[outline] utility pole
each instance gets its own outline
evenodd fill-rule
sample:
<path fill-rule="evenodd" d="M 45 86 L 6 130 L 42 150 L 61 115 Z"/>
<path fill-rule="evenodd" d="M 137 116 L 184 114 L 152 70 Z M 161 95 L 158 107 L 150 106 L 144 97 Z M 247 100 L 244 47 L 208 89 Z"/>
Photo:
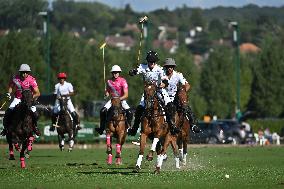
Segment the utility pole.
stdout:
<path fill-rule="evenodd" d="M 46 72 L 47 79 L 46 82 L 46 92 L 49 93 L 50 93 L 50 78 L 51 80 L 50 73 L 51 70 L 50 65 L 50 16 L 52 9 L 52 1 L 50 0 L 48 2 L 49 4 L 47 10 L 48 11 L 39 12 L 39 15 L 42 16 L 43 16 L 44 20 L 43 25 L 43 29 L 45 49 L 45 62 L 47 67 Z"/>
<path fill-rule="evenodd" d="M 242 114 L 240 108 L 240 60 L 239 43 L 239 26 L 238 22 L 234 21 L 232 22 L 230 22 L 230 26 L 234 27 L 233 28 L 233 40 L 235 48 L 235 59 L 234 57 L 235 62 L 236 78 L 236 110 L 235 115 L 238 120 L 241 118 Z"/>

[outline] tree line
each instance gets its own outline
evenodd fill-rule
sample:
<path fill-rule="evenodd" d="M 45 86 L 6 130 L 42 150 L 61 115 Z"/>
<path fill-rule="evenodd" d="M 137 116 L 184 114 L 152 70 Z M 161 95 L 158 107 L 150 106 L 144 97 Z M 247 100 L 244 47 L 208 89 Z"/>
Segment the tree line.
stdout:
<path fill-rule="evenodd" d="M 179 48 L 175 54 L 171 54 L 163 49 L 154 49 L 159 53 L 161 66 L 165 58 L 171 57 L 176 60 L 178 71 L 182 72 L 192 87 L 189 93 L 191 106 L 200 119 L 204 114 L 215 115 L 222 118 L 232 117 L 236 107 L 236 83 L 234 59 L 235 55 L 234 48 L 230 46 L 213 44 L 213 41 L 221 38 L 230 40 L 232 32 L 226 29 L 226 20 L 236 19 L 240 24 L 242 42 L 252 42 L 258 45 L 262 51 L 256 54 L 241 54 L 240 99 L 242 111 L 254 111 L 260 117 L 284 117 L 284 103 L 282 99 L 284 95 L 283 81 L 284 77 L 284 41 L 283 18 L 283 7 L 277 8 L 262 8 L 251 5 L 243 8 L 225 8 L 221 7 L 209 10 L 193 9 L 185 6 L 172 11 L 162 9 L 147 13 L 151 21 L 150 33 L 153 39 L 158 33 L 157 26 L 166 23 L 170 26 L 176 26 L 179 31 Z M 1 72 L 0 83 L 1 93 L 5 93 L 10 76 L 16 73 L 21 63 L 26 63 L 31 66 L 33 75 L 37 78 L 40 89 L 43 94 L 53 92 L 47 90 L 47 78 L 51 78 L 50 86 L 51 90 L 57 81 L 56 74 L 63 71 L 67 73 L 68 79 L 74 86 L 78 94 L 74 98 L 76 104 L 81 107 L 91 100 L 103 100 L 104 93 L 103 68 L 103 61 L 102 52 L 99 48 L 108 34 L 121 33 L 126 23 L 136 23 L 139 17 L 146 13 L 135 13 L 128 4 L 124 9 L 112 9 L 102 4 L 86 2 L 82 3 L 59 0 L 54 2 L 51 17 L 50 66 L 51 70 L 48 74 L 45 59 L 45 42 L 42 30 L 42 18 L 37 14 L 48 6 L 46 1 L 38 0 L 0 0 L 0 26 L 1 30 L 9 29 L 9 33 L 0 35 L 0 68 Z M 105 52 L 105 59 L 107 76 L 112 65 L 119 64 L 123 70 L 122 74 L 127 80 L 129 84 L 129 104 L 133 107 L 137 105 L 143 91 L 141 77 L 131 77 L 127 74 L 129 70 L 135 68 L 139 43 L 129 51 L 120 51 L 114 48 L 106 47 Z M 195 47 L 187 45 L 181 42 L 187 34 L 188 29 L 195 26 L 203 26 L 204 32 L 200 37 L 200 43 Z M 199 66 L 193 63 L 193 53 L 206 53 L 210 56 Z M 70 34 L 71 31 L 78 31 L 82 34 L 79 38 Z M 141 60 L 144 61 L 147 49 L 143 50 Z M 97 42 L 93 45 L 87 40 L 94 38 Z M 135 39 L 139 39 L 139 34 L 131 33 Z M 83 27 L 87 28 L 85 32 L 80 32 Z"/>

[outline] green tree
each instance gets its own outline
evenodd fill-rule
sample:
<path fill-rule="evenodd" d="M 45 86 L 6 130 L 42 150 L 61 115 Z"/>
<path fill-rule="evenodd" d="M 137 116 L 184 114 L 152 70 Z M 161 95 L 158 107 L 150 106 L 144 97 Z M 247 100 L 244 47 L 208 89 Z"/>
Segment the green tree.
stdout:
<path fill-rule="evenodd" d="M 271 117 L 276 117 L 283 116 L 283 110 L 284 104 L 282 100 L 284 97 L 284 89 L 283 85 L 284 79 L 284 72 L 281 70 L 284 70 L 284 42 L 283 32 L 276 35 L 275 34 L 267 36 L 264 41 L 262 47 L 261 45 L 262 50 L 259 57 L 259 61 L 254 67 L 254 78 L 252 86 L 252 93 L 250 105 L 249 109 L 257 111 L 260 116 Z"/>
<path fill-rule="evenodd" d="M 231 115 L 234 110 L 234 93 L 235 89 L 234 80 L 235 79 L 234 74 L 234 67 L 232 62 L 232 56 L 230 50 L 225 47 L 218 47 L 211 53 L 209 58 L 204 65 L 201 75 L 201 93 L 207 103 L 207 112 L 211 115 L 217 115 L 218 117 L 225 118 Z"/>

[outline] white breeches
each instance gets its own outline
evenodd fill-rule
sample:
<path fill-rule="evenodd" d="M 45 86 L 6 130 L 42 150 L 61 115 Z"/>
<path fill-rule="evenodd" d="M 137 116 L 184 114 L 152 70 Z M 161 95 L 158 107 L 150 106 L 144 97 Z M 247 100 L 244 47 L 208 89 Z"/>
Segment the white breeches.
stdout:
<path fill-rule="evenodd" d="M 13 110 L 17 104 L 18 105 L 21 101 L 21 99 L 15 98 L 14 99 L 11 104 L 10 103 L 9 109 L 12 109 Z M 35 106 L 31 106 L 31 110 L 32 112 L 36 112 L 36 107 Z"/>
<path fill-rule="evenodd" d="M 75 109 L 72 103 L 71 99 L 68 99 L 67 104 L 68 111 L 71 113 L 75 111 Z M 59 112 L 60 112 L 60 105 L 59 100 L 56 100 L 55 103 L 53 110 L 53 111 L 55 114 Z"/>
<path fill-rule="evenodd" d="M 162 100 L 165 104 L 166 105 L 170 102 L 174 101 L 172 100 L 171 99 L 168 94 L 166 90 L 164 89 L 159 89 L 159 91 L 157 93 L 159 99 Z M 144 94 L 143 94 L 140 101 L 140 105 L 144 107 L 145 107 Z"/>
<path fill-rule="evenodd" d="M 130 109 L 129 105 L 127 104 L 126 100 L 122 100 L 121 102 L 123 109 L 128 110 L 126 109 Z M 104 106 L 108 111 L 111 106 L 111 100 L 109 100 Z"/>

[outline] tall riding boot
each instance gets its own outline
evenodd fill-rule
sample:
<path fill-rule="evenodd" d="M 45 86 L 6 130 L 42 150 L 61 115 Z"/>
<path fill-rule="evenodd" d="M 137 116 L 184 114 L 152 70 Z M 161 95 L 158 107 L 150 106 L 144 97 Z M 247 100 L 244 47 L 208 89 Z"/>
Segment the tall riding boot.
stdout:
<path fill-rule="evenodd" d="M 57 119 L 58 114 L 54 113 L 52 113 L 52 125 L 50 127 L 49 131 L 52 131 L 52 133 L 55 129 L 55 125 L 54 127 L 55 123 L 56 125 Z"/>
<path fill-rule="evenodd" d="M 107 108 L 103 107 L 100 111 L 100 126 L 99 128 L 95 128 L 96 131 L 101 135 L 102 135 L 104 131 L 106 126 L 107 114 Z"/>
<path fill-rule="evenodd" d="M 1 133 L 2 136 L 5 136 L 7 133 L 7 129 L 9 126 L 10 122 L 10 118 L 12 114 L 13 110 L 9 108 L 8 108 L 5 113 L 4 117 L 3 118 L 3 125 L 4 127 Z"/>
<path fill-rule="evenodd" d="M 192 107 L 188 107 L 186 112 L 191 126 L 191 129 L 194 133 L 198 133 L 202 130 L 197 126 L 197 122 L 193 112 L 191 108 Z"/>
<path fill-rule="evenodd" d="M 32 116 L 33 122 L 33 132 L 38 136 L 42 135 L 41 134 L 41 133 L 37 126 L 37 122 L 39 118 L 39 114 L 36 110 L 35 113 L 34 111 L 32 115 L 34 116 Z"/>
<path fill-rule="evenodd" d="M 128 109 L 124 110 L 126 111 L 126 122 L 129 128 L 131 127 L 131 123 L 133 118 L 133 114 L 131 110 L 132 109 Z"/>
<path fill-rule="evenodd" d="M 71 115 L 73 119 L 73 127 L 74 131 L 79 130 L 82 128 L 78 125 L 80 124 L 78 113 L 77 115 L 76 111 L 72 111 L 74 112 L 71 112 Z"/>
<path fill-rule="evenodd" d="M 135 116 L 134 125 L 128 130 L 128 134 L 132 136 L 135 136 L 139 127 L 143 113 L 145 108 L 141 105 L 138 105 L 135 112 Z"/>
<path fill-rule="evenodd" d="M 170 131 L 172 135 L 176 134 L 180 132 L 180 130 L 175 124 L 174 119 L 175 111 L 176 113 L 176 108 L 173 102 L 169 102 L 166 106 L 165 108 L 166 120 L 170 127 Z"/>

